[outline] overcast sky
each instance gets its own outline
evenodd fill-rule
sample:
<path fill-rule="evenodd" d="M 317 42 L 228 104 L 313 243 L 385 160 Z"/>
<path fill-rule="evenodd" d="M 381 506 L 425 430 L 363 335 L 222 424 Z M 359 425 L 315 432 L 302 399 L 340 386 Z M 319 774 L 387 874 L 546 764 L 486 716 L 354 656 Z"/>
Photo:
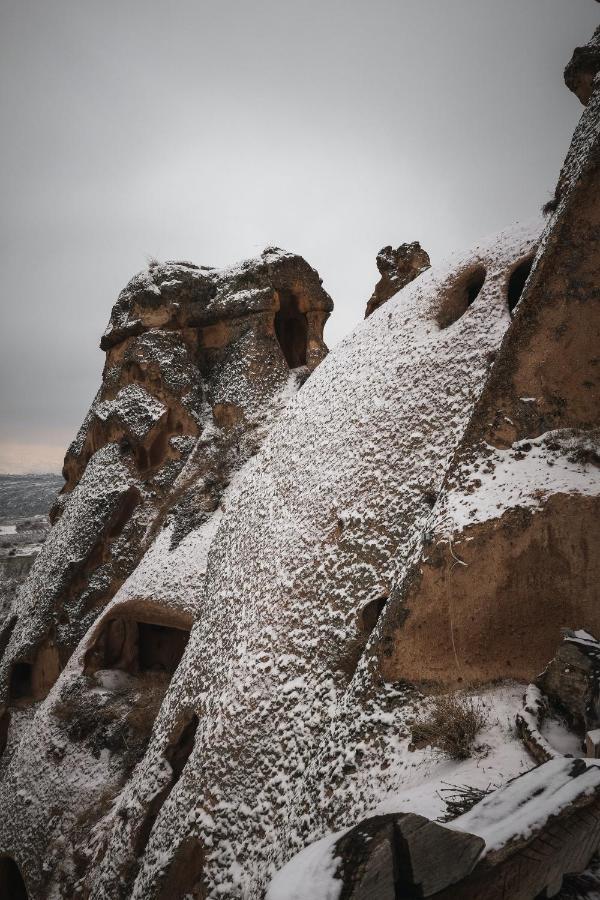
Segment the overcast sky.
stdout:
<path fill-rule="evenodd" d="M 219 266 L 259 253 L 268 243 L 299 252 L 318 269 L 336 305 L 325 335 L 330 347 L 360 320 L 377 276 L 374 257 L 381 246 L 419 239 L 434 261 L 515 220 L 533 217 L 550 194 L 582 107 L 564 85 L 561 75 L 574 47 L 588 40 L 599 20 L 599 6 L 590 0 L 211 0 L 0 0 L 1 195 L 2 317 L 0 471 L 60 469 L 63 452 L 78 427 L 99 384 L 103 358 L 97 346 L 117 293 L 150 255 Z"/>

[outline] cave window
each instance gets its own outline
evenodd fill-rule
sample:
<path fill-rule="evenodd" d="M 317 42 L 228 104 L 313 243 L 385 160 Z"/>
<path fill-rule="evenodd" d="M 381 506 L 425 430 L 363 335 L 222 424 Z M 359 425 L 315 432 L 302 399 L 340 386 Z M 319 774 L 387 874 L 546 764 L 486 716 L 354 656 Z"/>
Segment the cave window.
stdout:
<path fill-rule="evenodd" d="M 139 664 L 140 671 L 165 671 L 171 674 L 175 671 L 183 655 L 190 633 L 181 629 L 154 624 L 139 622 L 138 629 Z"/>
<path fill-rule="evenodd" d="M 279 309 L 275 316 L 275 333 L 289 368 L 294 369 L 306 365 L 308 330 L 308 324 L 305 314 L 300 310 L 297 298 L 291 291 L 281 290 L 279 294 Z"/>
<path fill-rule="evenodd" d="M 0 718 L 0 756 L 2 756 L 8 743 L 10 720 L 10 711 L 6 709 Z M 2 896 L 0 892 L 0 900 Z"/>
<path fill-rule="evenodd" d="M 193 714 L 191 718 L 185 725 L 181 731 L 177 740 L 172 744 L 168 746 L 165 754 L 173 770 L 174 783 L 178 780 L 189 757 L 193 749 L 199 720 L 197 715 Z"/>
<path fill-rule="evenodd" d="M 27 900 L 28 896 L 24 881 L 18 866 L 12 858 L 3 856 L 0 860 L 0 900 Z"/>
<path fill-rule="evenodd" d="M 24 662 L 14 664 L 11 674 L 10 689 L 10 695 L 11 699 L 17 699 L 30 698 L 32 695 L 32 681 L 33 667 L 30 663 Z"/>
<path fill-rule="evenodd" d="M 531 270 L 533 262 L 533 256 L 521 261 L 513 270 L 509 278 L 507 290 L 507 299 L 509 311 L 512 315 L 520 299 L 524 287 Z"/>
<path fill-rule="evenodd" d="M 437 314 L 437 321 L 440 329 L 444 329 L 455 323 L 475 301 L 484 285 L 486 277 L 486 271 L 483 265 L 478 265 L 458 278 L 454 286 L 449 289 Z"/>
<path fill-rule="evenodd" d="M 162 672 L 172 676 L 182 657 L 190 634 L 186 629 L 158 624 L 119 618 L 110 620 L 106 625 L 99 638 L 89 651 L 86 660 L 86 671 L 91 672 L 101 669 L 119 669 L 133 675 L 146 672 Z"/>
<path fill-rule="evenodd" d="M 135 839 L 136 856 L 141 856 L 148 842 L 153 827 L 162 807 L 181 775 L 194 746 L 196 733 L 199 722 L 198 716 L 194 713 L 189 720 L 184 723 L 178 734 L 165 749 L 165 756 L 171 766 L 172 772 L 171 780 L 153 799 L 147 808 Z M 181 897 L 188 891 L 178 892 L 171 883 L 172 892 L 168 892 L 168 897 Z"/>
<path fill-rule="evenodd" d="M 361 610 L 359 616 L 359 626 L 361 631 L 365 634 L 369 635 L 373 631 L 377 624 L 380 615 L 384 608 L 387 601 L 387 596 L 383 596 L 368 602 Z"/>

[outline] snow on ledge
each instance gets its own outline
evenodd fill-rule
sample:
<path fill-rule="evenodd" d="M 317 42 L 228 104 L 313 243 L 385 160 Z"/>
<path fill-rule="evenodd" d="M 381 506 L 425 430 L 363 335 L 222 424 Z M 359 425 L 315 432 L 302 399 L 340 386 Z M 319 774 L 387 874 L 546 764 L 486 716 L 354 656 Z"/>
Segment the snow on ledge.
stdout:
<path fill-rule="evenodd" d="M 443 507 L 444 523 L 452 523 L 451 531 L 460 531 L 469 526 L 499 518 L 507 510 L 517 507 L 539 508 L 547 498 L 554 494 L 576 494 L 594 496 L 600 494 L 600 467 L 587 459 L 599 451 L 598 443 L 588 436 L 569 431 L 550 431 L 535 439 L 516 442 L 510 449 L 502 450 L 486 445 L 486 453 L 473 464 L 463 464 L 457 475 L 458 487 L 450 489 L 444 499 Z"/>

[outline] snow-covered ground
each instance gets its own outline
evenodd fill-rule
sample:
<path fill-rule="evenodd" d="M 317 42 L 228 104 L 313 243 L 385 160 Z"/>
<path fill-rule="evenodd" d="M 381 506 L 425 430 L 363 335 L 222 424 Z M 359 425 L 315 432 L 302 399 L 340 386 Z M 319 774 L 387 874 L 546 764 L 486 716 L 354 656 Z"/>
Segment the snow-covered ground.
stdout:
<path fill-rule="evenodd" d="M 448 827 L 478 835 L 485 840 L 484 854 L 499 848 L 517 834 L 525 837 L 580 795 L 600 785 L 600 765 L 595 761 L 587 761 L 588 771 L 575 780 L 569 774 L 573 756 L 582 757 L 581 738 L 571 732 L 564 720 L 554 714 L 547 717 L 540 730 L 558 756 L 542 767 L 536 766 L 517 735 L 514 724 L 516 714 L 521 711 L 526 686 L 518 683 L 506 683 L 484 691 L 479 696 L 487 714 L 487 723 L 478 736 L 471 758 L 461 761 L 449 760 L 441 752 L 428 748 L 411 751 L 407 742 L 406 757 L 412 770 L 402 790 L 389 795 L 365 816 L 413 812 L 433 820 L 444 820 L 446 812 L 445 796 L 462 787 L 474 788 L 489 793 L 471 810 L 449 823 Z M 335 857 L 335 845 L 345 830 L 326 835 L 297 854 L 273 877 L 267 893 L 267 900 L 338 900 L 343 883 L 335 877 L 338 861 Z M 530 773 L 526 779 L 513 781 L 525 772 Z M 589 900 L 594 900 L 600 894 L 588 893 Z M 532 803 L 523 801 L 534 796 Z M 510 783 L 506 790 L 496 791 Z"/>
<path fill-rule="evenodd" d="M 442 818 L 446 810 L 444 792 L 455 786 L 467 786 L 486 790 L 498 788 L 517 776 L 533 768 L 535 764 L 517 735 L 514 723 L 516 714 L 521 710 L 526 684 L 507 683 L 485 691 L 480 695 L 488 717 L 487 723 L 479 735 L 472 758 L 461 761 L 449 760 L 441 752 L 429 747 L 413 751 L 409 750 L 410 738 L 406 737 L 404 757 L 405 771 L 403 789 L 389 795 L 364 816 L 412 812 L 432 819 Z M 266 900 L 337 900 L 342 886 L 340 881 L 334 878 L 337 863 L 331 855 L 335 844 L 344 831 L 329 834 L 300 852 L 273 877 Z M 561 731 L 558 741 L 564 743 L 565 737 Z"/>

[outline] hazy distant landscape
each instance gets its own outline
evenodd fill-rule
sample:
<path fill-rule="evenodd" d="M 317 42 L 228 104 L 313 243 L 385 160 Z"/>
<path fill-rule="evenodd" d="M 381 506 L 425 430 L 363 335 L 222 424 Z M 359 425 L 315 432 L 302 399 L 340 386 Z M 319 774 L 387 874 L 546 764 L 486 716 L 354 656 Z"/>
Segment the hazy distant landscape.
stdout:
<path fill-rule="evenodd" d="M 62 476 L 54 474 L 45 474 L 41 475 L 0 475 L 0 521 L 17 517 L 42 515 L 47 513 L 56 495 L 64 483 Z"/>

